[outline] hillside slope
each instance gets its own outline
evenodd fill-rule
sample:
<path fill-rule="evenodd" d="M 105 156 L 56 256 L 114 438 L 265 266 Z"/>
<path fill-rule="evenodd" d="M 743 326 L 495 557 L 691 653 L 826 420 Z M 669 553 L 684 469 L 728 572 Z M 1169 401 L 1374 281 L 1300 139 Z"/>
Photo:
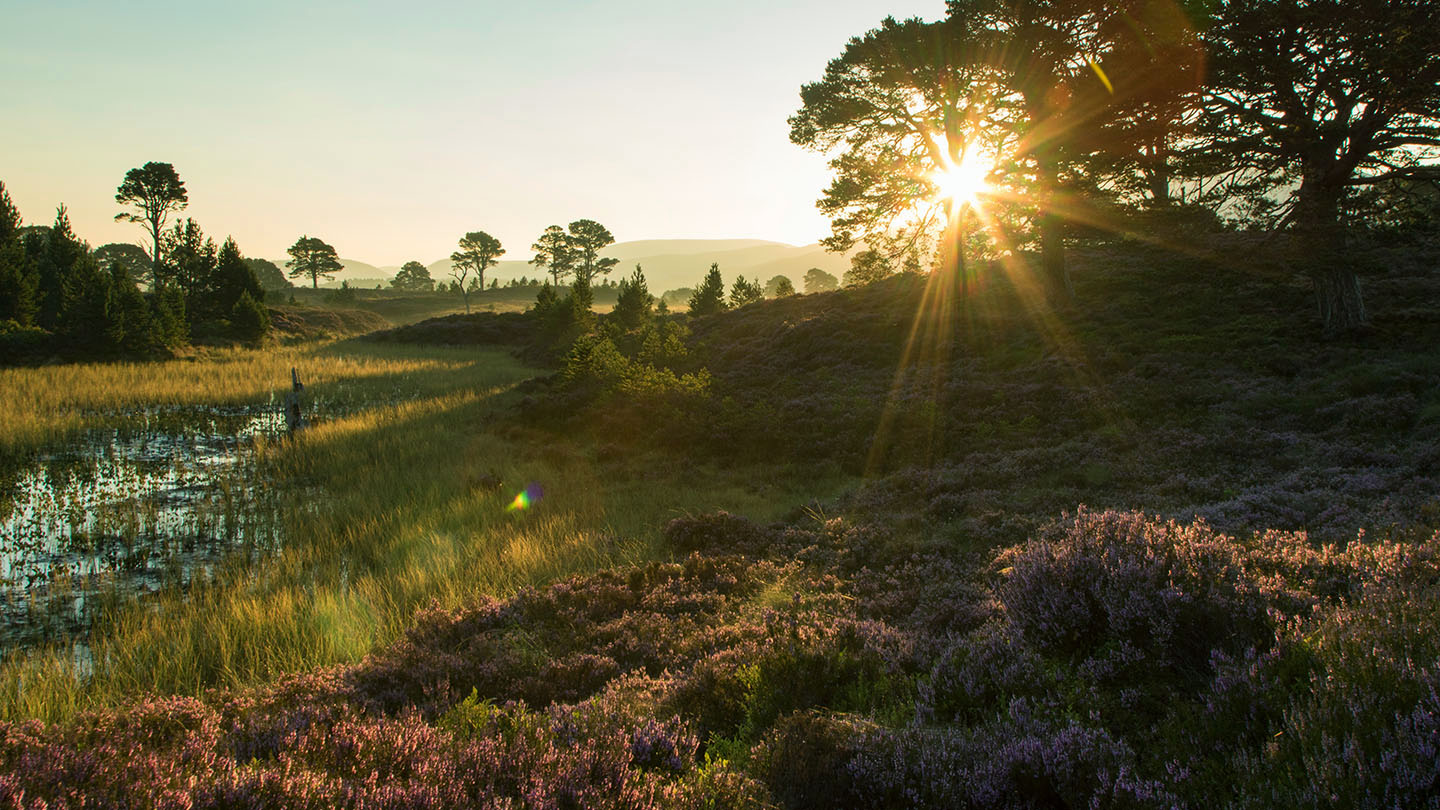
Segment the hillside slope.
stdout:
<path fill-rule="evenodd" d="M 919 277 L 898 277 L 866 288 L 759 303 L 687 322 L 686 350 L 624 334 L 577 339 L 560 374 L 530 386 L 503 428 L 552 449 L 579 435 L 593 451 L 569 459 L 664 490 L 685 486 L 685 469 L 708 463 L 787 465 L 813 477 L 838 466 L 864 476 L 860 489 L 837 502 L 815 501 L 772 526 L 729 514 L 679 515 L 664 527 L 659 559 L 419 613 L 409 633 L 358 663 L 195 699 L 146 700 L 58 725 L 0 723 L 0 798 L 143 805 L 160 792 L 181 806 L 502 806 L 654 808 L 1433 807 L 1440 782 L 1440 484 L 1440 276 L 1429 259 L 1366 278 L 1375 330 L 1340 342 L 1321 339 L 1305 286 L 1292 277 L 1128 247 L 1076 256 L 1076 301 L 1057 313 L 1026 292 L 1030 285 L 992 266 L 963 303 Z M 393 339 L 440 333 L 488 342 L 531 315 L 479 316 L 395 332 Z"/>

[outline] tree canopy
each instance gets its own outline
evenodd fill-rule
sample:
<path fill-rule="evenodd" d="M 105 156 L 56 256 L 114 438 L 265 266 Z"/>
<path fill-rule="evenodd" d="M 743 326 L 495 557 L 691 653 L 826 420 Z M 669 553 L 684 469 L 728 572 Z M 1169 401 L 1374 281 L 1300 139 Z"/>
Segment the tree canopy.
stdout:
<path fill-rule="evenodd" d="M 569 236 L 563 227 L 558 225 L 550 225 L 531 247 L 534 255 L 530 262 L 542 270 L 548 271 L 551 275 L 553 284 L 556 288 L 574 271 L 574 259 Z"/>
<path fill-rule="evenodd" d="M 115 202 L 133 207 L 135 211 L 116 214 L 115 220 L 143 224 L 148 230 L 152 239 L 152 283 L 159 287 L 163 280 L 162 232 L 171 213 L 184 209 L 188 204 L 188 192 L 171 163 L 147 162 L 142 167 L 129 169 L 117 190 Z"/>
<path fill-rule="evenodd" d="M 290 288 L 294 285 L 280 268 L 267 259 L 246 257 L 245 261 L 258 280 L 262 288 L 266 290 L 281 290 Z"/>
<path fill-rule="evenodd" d="M 312 289 L 318 289 L 318 279 L 322 277 L 332 281 L 335 274 L 344 268 L 339 260 L 334 248 L 320 239 L 302 235 L 286 252 L 293 258 L 285 263 L 290 269 L 290 278 L 309 278 L 312 282 Z"/>
<path fill-rule="evenodd" d="M 610 231 L 598 222 L 587 219 L 581 219 L 569 223 L 567 244 L 573 263 L 573 272 L 587 283 L 592 283 L 597 275 L 608 275 L 618 263 L 617 259 L 599 256 L 599 251 L 616 241 Z"/>
<path fill-rule="evenodd" d="M 1348 329 L 1367 319 L 1356 276 L 1342 256 L 1342 212 L 1358 188 L 1388 181 L 1440 178 L 1435 162 L 1440 156 L 1440 17 L 1432 3 L 1409 0 L 1222 0 L 1205 38 L 1213 57 L 1201 106 L 1200 137 L 1192 149 L 1215 156 L 1228 175 L 1223 190 L 1298 231 L 1309 249 L 1308 259 L 1322 318 L 1328 330 Z"/>
<path fill-rule="evenodd" d="M 407 261 L 400 269 L 391 281 L 392 288 L 407 291 L 433 291 L 435 283 L 431 276 L 427 267 L 418 261 Z"/>
<path fill-rule="evenodd" d="M 883 279 L 892 275 L 894 271 L 887 257 L 879 251 L 872 249 L 868 249 L 857 253 L 851 258 L 851 269 L 844 274 L 843 283 L 844 287 L 854 287 L 867 285 Z"/>
<path fill-rule="evenodd" d="M 830 162 L 836 176 L 817 204 L 832 219 L 833 233 L 824 243 L 833 250 L 846 250 L 863 240 L 872 247 L 893 246 L 894 259 L 935 239 L 957 256 L 961 210 L 982 189 L 1033 221 L 1051 290 L 1068 290 L 1062 237 L 1063 215 L 1075 200 L 1061 191 L 1069 172 L 1099 141 L 1085 135 L 1143 88 L 1154 95 L 1157 89 L 1141 81 L 1112 82 L 1101 63 L 1123 52 L 1128 60 L 1124 76 L 1144 76 L 1149 68 L 1135 56 L 1144 53 L 1155 63 L 1169 50 L 1155 47 L 1179 36 L 1172 17 L 1158 18 L 1144 0 L 1029 0 L 950 0 L 946 19 L 937 22 L 884 20 L 878 28 L 851 40 L 842 55 L 830 62 L 822 79 L 801 87 L 802 107 L 790 120 L 792 142 L 834 156 Z M 1152 50 L 1126 46 L 1135 42 L 1152 43 Z"/>
<path fill-rule="evenodd" d="M 805 272 L 803 280 L 805 292 L 810 293 L 824 292 L 838 289 L 840 282 L 834 275 L 819 268 L 811 268 Z"/>
<path fill-rule="evenodd" d="M 796 293 L 794 285 L 790 278 L 784 275 L 776 275 L 764 284 L 764 291 L 767 296 L 777 298 L 790 296 Z"/>
<path fill-rule="evenodd" d="M 484 289 L 484 270 L 498 263 L 498 257 L 506 253 L 500 242 L 488 233 L 479 231 L 466 233 L 459 241 L 460 250 L 451 254 L 452 266 L 452 276 L 461 289 L 467 312 L 469 312 L 468 295 L 471 289 L 466 286 L 467 277 L 471 279 L 474 289 Z"/>
<path fill-rule="evenodd" d="M 136 245 L 128 243 L 108 243 L 95 249 L 93 253 L 97 262 L 102 269 L 111 270 L 117 268 L 133 281 L 140 281 L 150 274 L 153 263 L 148 252 Z"/>
<path fill-rule="evenodd" d="M 764 300 L 765 296 L 763 286 L 757 281 L 749 281 L 742 275 L 738 275 L 731 288 L 730 299 L 730 308 L 738 308 L 756 302 Z"/>
<path fill-rule="evenodd" d="M 724 311 L 727 307 L 725 296 L 725 286 L 717 263 L 712 263 L 710 269 L 699 287 L 694 290 L 689 300 L 689 311 L 691 315 L 706 315 Z"/>

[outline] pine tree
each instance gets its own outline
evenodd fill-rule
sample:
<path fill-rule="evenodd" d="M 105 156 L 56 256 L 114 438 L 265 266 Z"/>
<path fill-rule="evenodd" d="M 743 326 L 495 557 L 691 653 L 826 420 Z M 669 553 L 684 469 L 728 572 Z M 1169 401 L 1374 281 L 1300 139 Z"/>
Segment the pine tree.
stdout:
<path fill-rule="evenodd" d="M 110 270 L 117 293 L 118 314 L 123 334 L 120 347 L 122 352 L 129 356 L 151 356 L 161 351 L 165 346 L 164 336 L 160 331 L 150 304 L 123 267 L 113 264 Z"/>
<path fill-rule="evenodd" d="M 568 299 L 572 323 L 577 326 L 583 331 L 589 328 L 594 322 L 594 315 L 592 311 L 594 298 L 593 291 L 589 282 L 584 276 L 578 274 L 571 286 L 571 292 Z"/>
<path fill-rule="evenodd" d="M 723 281 L 718 267 L 718 263 L 714 263 L 702 283 L 691 296 L 689 303 L 690 314 L 698 316 L 717 313 L 726 310 L 725 290 Z"/>
<path fill-rule="evenodd" d="M 110 274 L 102 271 L 87 250 L 77 256 L 74 262 L 64 274 L 63 306 L 58 315 L 56 332 L 61 344 L 78 355 L 110 357 L 120 353 L 125 336 L 118 291 Z"/>
<path fill-rule="evenodd" d="M 244 258 L 233 238 L 227 237 L 219 252 L 211 279 L 203 296 L 207 313 L 215 317 L 229 317 L 243 296 L 249 295 L 253 302 L 264 301 L 264 291 L 249 264 Z"/>
<path fill-rule="evenodd" d="M 166 255 L 165 277 L 180 288 L 184 295 L 186 310 L 190 315 L 192 329 L 197 323 L 214 314 L 209 307 L 206 294 L 215 272 L 217 257 L 217 248 L 212 238 L 207 238 L 194 218 L 188 218 L 183 222 L 176 222 L 174 227 L 163 235 L 163 242 Z"/>
<path fill-rule="evenodd" d="M 611 314 L 614 323 L 622 330 L 631 330 L 640 326 L 651 318 L 655 299 L 650 295 L 642 267 L 637 264 L 631 278 L 620 280 L 617 302 Z"/>
<path fill-rule="evenodd" d="M 730 308 L 738 308 L 764 299 L 764 291 L 758 282 L 750 282 L 742 275 L 738 275 L 732 287 L 730 298 Z"/>
<path fill-rule="evenodd" d="M 55 223 L 37 247 L 41 247 L 37 269 L 38 325 L 52 332 L 58 331 L 62 313 L 67 307 L 67 291 L 73 288 L 70 277 L 81 257 L 87 255 L 88 251 L 75 235 L 71 227 L 65 206 L 61 205 L 57 210 Z"/>
<path fill-rule="evenodd" d="M 37 282 L 19 235 L 22 220 L 18 211 L 2 182 L 0 182 L 0 322 L 11 320 L 22 326 L 33 325 L 37 311 Z"/>
<path fill-rule="evenodd" d="M 235 336 L 252 344 L 260 342 L 268 332 L 271 325 L 267 310 L 248 290 L 242 293 L 233 306 L 229 316 Z"/>

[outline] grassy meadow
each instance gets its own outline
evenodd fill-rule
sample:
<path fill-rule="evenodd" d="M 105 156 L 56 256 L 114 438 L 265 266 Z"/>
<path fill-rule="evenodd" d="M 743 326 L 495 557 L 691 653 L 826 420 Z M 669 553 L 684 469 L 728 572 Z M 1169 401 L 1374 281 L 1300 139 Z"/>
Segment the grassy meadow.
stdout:
<path fill-rule="evenodd" d="M 64 366 L 4 370 L 6 396 L 41 407 L 9 409 L 3 439 L 10 452 L 33 452 L 131 418 L 134 409 L 168 406 L 229 406 L 283 402 L 291 366 L 302 370 L 305 403 L 325 416 L 295 438 L 257 439 L 253 469 L 278 505 L 263 517 L 284 545 L 274 556 L 256 560 L 241 554 L 203 583 L 115 607 L 89 641 L 95 672 L 82 678 L 68 646 L 9 654 L 0 670 L 0 717 L 63 718 L 80 708 L 107 704 L 146 692 L 195 695 L 210 687 L 255 684 L 288 672 L 353 661 L 402 632 L 418 608 L 434 603 L 454 607 L 479 594 L 504 594 L 581 571 L 655 557 L 659 525 L 676 516 L 723 508 L 773 518 L 805 498 L 838 490 L 840 480 L 798 483 L 784 468 L 740 470 L 657 457 L 597 461 L 594 447 L 526 429 L 500 429 L 502 414 L 515 405 L 514 386 L 539 372 L 497 349 L 419 347 L 350 341 L 262 350 L 221 350 L 163 363 Z M 525 510 L 508 509 L 531 482 L 543 493 Z"/>

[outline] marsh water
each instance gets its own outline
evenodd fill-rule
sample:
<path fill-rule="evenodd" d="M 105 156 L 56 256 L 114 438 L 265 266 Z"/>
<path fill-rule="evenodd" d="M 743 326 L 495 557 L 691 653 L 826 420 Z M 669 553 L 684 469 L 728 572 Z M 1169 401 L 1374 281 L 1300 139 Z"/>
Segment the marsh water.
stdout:
<path fill-rule="evenodd" d="M 225 561 L 271 552 L 281 541 L 273 518 L 276 495 L 256 470 L 256 439 L 283 437 L 286 423 L 276 402 L 247 407 L 172 407 L 113 415 L 116 427 L 87 433 L 62 446 L 0 464 L 0 654 L 18 647 L 81 641 L 96 618 L 109 608 L 169 586 L 187 587 Z"/>

